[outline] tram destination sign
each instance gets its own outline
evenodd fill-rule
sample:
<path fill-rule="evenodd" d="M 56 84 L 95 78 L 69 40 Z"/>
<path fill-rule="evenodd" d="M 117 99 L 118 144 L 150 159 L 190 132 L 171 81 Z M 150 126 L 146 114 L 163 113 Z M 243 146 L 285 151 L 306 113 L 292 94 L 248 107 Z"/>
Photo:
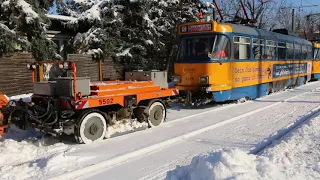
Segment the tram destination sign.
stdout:
<path fill-rule="evenodd" d="M 204 24 L 200 24 L 188 25 L 184 25 L 180 27 L 180 32 L 182 33 L 186 33 L 201 32 L 207 32 L 212 31 L 212 23 L 208 23 Z"/>

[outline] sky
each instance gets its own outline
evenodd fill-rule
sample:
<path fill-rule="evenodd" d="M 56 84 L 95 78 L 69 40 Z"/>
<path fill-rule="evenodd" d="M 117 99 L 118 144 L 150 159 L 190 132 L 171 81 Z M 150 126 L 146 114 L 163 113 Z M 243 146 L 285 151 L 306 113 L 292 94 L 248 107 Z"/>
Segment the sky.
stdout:
<path fill-rule="evenodd" d="M 304 8 L 302 10 L 306 12 L 308 12 L 312 10 L 314 12 L 320 12 L 320 0 L 287 0 L 290 2 L 291 1 L 293 4 L 293 6 L 301 6 L 302 3 L 302 6 L 306 6 L 317 5 L 319 6 L 311 7 L 302 7 Z"/>

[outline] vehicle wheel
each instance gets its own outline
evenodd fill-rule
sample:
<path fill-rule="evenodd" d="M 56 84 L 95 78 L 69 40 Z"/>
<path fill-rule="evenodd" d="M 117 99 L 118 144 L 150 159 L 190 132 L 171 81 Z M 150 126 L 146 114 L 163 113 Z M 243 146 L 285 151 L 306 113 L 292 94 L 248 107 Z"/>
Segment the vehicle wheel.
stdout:
<path fill-rule="evenodd" d="M 153 127 L 158 126 L 164 122 L 166 117 L 166 109 L 163 103 L 162 103 L 158 101 L 154 101 L 150 103 L 148 110 L 148 123 L 150 127 Z"/>
<path fill-rule="evenodd" d="M 78 143 L 82 143 L 86 144 L 103 140 L 105 136 L 107 128 L 106 120 L 103 115 L 99 113 L 96 111 L 89 111 L 85 113 L 81 115 L 80 115 L 79 119 L 75 128 L 75 138 Z"/>

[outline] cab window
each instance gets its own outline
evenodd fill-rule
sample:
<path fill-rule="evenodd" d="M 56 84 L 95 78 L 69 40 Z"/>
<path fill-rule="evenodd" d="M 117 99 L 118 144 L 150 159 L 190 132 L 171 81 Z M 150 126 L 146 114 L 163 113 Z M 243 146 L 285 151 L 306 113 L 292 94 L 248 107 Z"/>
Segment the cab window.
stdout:
<path fill-rule="evenodd" d="M 230 47 L 230 43 L 228 38 L 226 37 L 228 36 L 220 35 L 215 35 L 211 36 L 193 37 L 188 37 L 181 39 L 178 55 L 177 61 L 179 62 L 185 61 L 192 62 L 221 60 L 225 60 L 229 58 Z"/>

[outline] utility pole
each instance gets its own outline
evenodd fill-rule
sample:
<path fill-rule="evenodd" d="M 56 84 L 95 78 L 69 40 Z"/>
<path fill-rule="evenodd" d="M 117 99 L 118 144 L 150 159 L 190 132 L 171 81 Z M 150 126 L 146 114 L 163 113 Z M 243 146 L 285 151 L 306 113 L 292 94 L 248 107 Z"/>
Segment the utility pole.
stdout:
<path fill-rule="evenodd" d="M 302 6 L 290 7 L 286 7 L 280 8 L 281 10 L 284 9 L 292 8 L 292 30 L 294 33 L 294 27 L 295 19 L 294 21 L 295 17 L 295 9 L 298 8 L 299 8 L 300 11 L 301 8 L 310 7 L 315 7 L 320 5 L 310 5 L 308 6 Z"/>
<path fill-rule="evenodd" d="M 216 1 L 214 0 L 212 2 L 214 6 L 213 11 L 213 21 L 216 21 L 217 19 L 217 12 Z"/>
<path fill-rule="evenodd" d="M 294 24 L 295 22 L 294 23 L 295 17 L 294 19 L 295 15 L 295 9 L 292 9 L 292 32 L 294 32 Z"/>
<path fill-rule="evenodd" d="M 214 10 L 213 8 L 214 13 L 213 11 L 213 16 L 214 22 L 217 18 L 217 12 L 218 12 L 222 22 L 223 20 L 224 22 L 224 18 L 222 14 L 220 9 L 219 8 L 218 4 L 217 4 L 216 0 L 212 0 L 213 6 L 214 4 Z"/>

